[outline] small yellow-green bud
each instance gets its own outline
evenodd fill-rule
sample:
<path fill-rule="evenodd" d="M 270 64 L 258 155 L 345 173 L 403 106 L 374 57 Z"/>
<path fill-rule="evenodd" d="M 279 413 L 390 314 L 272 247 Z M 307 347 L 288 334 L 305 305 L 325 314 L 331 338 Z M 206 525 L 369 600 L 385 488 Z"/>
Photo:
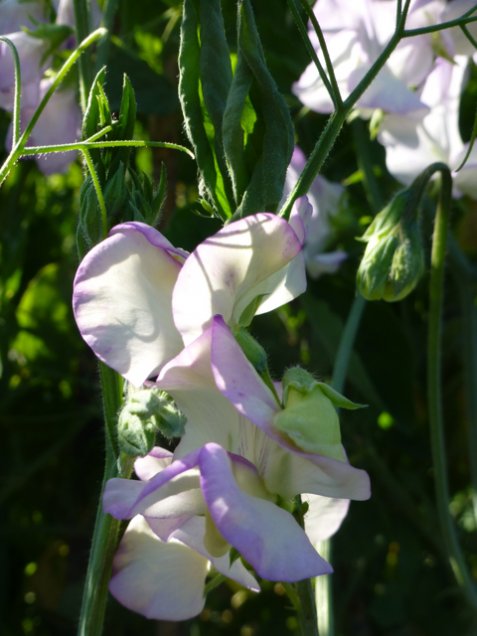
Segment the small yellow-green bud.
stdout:
<path fill-rule="evenodd" d="M 357 284 L 360 294 L 368 300 L 384 300 L 388 302 L 399 301 L 408 295 L 416 286 L 424 272 L 424 254 L 420 227 L 416 211 L 409 208 L 414 204 L 411 190 L 405 190 L 398 193 L 394 198 L 374 219 L 362 238 L 368 243 L 357 273 Z"/>
<path fill-rule="evenodd" d="M 274 416 L 274 427 L 291 440 L 297 447 L 306 452 L 321 454 L 340 461 L 344 461 L 346 457 L 341 442 L 340 426 L 337 411 L 338 407 L 352 409 L 362 406 L 352 402 L 324 383 L 316 381 L 306 370 L 297 367 L 289 370 L 284 374 L 283 383 L 284 408 Z"/>

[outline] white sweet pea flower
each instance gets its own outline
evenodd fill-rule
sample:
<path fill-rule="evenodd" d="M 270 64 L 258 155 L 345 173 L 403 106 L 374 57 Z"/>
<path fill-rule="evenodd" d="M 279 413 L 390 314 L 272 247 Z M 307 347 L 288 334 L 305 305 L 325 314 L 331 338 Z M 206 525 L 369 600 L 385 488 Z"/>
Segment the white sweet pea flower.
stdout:
<path fill-rule="evenodd" d="M 331 58 L 341 96 L 345 100 L 363 77 L 383 50 L 393 34 L 396 20 L 396 2 L 392 0 L 361 0 L 351 3 L 346 0 L 320 0 L 314 7 L 315 14 L 323 32 Z M 371 110 L 378 109 L 393 113 L 405 113 L 426 109 L 413 89 L 421 83 L 431 69 L 434 58 L 431 34 L 405 39 L 400 42 L 372 83 L 358 101 L 357 106 L 364 115 L 369 115 Z M 301 101 L 312 110 L 323 113 L 333 112 L 333 104 L 314 63 L 310 63 L 292 89 Z M 436 23 L 444 5 L 443 0 L 415 0 L 410 7 L 406 24 L 406 28 L 417 28 Z M 324 60 L 315 31 L 310 29 L 309 36 L 323 65 Z"/>
<path fill-rule="evenodd" d="M 215 314 L 220 314 L 232 325 L 250 321 L 254 313 L 268 311 L 290 300 L 304 291 L 306 284 L 303 259 L 301 252 L 304 233 L 300 219 L 294 219 L 294 225 L 272 214 L 260 213 L 228 225 L 204 241 L 189 255 L 173 247 L 159 232 L 142 223 L 125 223 L 112 229 L 109 236 L 86 255 L 77 272 L 74 285 L 73 306 L 76 321 L 83 337 L 99 358 L 137 386 L 158 372 L 182 347 L 200 335 Z"/>
<path fill-rule="evenodd" d="M 422 101 L 430 108 L 425 114 L 413 114 L 405 117 L 397 115 L 388 115 L 383 120 L 378 138 L 386 150 L 386 164 L 390 173 L 401 183 L 408 185 L 430 164 L 440 161 L 446 163 L 453 171 L 459 166 L 465 155 L 468 145 L 463 143 L 459 129 L 459 109 L 462 92 L 466 77 L 466 58 L 456 57 L 453 63 L 442 58 L 438 60 L 434 69 L 429 75 L 420 93 Z M 477 153 L 473 150 L 463 170 L 454 173 L 454 195 L 466 194 L 477 199 Z"/>

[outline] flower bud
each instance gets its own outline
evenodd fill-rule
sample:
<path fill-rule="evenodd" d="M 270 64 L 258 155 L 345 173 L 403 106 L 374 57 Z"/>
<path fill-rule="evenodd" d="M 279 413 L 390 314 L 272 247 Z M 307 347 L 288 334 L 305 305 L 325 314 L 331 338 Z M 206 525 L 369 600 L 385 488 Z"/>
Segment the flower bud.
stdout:
<path fill-rule="evenodd" d="M 155 443 L 158 431 L 166 438 L 180 437 L 184 431 L 185 417 L 177 408 L 175 404 L 165 392 L 154 389 L 141 389 L 130 394 L 119 415 L 118 422 L 118 439 L 121 450 L 127 454 L 135 456 L 144 456 L 151 450 Z"/>
<path fill-rule="evenodd" d="M 316 381 L 306 370 L 297 367 L 288 370 L 284 375 L 283 384 L 284 408 L 274 417 L 274 426 L 300 449 L 306 452 L 317 453 L 341 461 L 345 461 L 346 457 L 341 441 L 339 420 L 336 407 L 354 409 L 362 406 L 352 402 L 324 383 Z"/>
<path fill-rule="evenodd" d="M 360 294 L 368 300 L 384 300 L 389 302 L 398 301 L 407 296 L 416 286 L 424 272 L 424 254 L 420 227 L 411 189 L 399 192 L 393 199 L 374 219 L 362 238 L 368 243 L 357 273 L 357 284 Z"/>

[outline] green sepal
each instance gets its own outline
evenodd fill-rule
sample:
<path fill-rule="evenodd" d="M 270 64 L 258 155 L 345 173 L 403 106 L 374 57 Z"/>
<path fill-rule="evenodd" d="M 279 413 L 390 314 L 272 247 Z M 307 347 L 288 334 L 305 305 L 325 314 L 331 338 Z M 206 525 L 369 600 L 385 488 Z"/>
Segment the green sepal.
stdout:
<path fill-rule="evenodd" d="M 233 333 L 236 340 L 244 353 L 246 357 L 260 375 L 264 374 L 268 370 L 267 359 L 267 355 L 265 350 L 249 332 L 245 328 L 239 327 L 233 328 Z"/>
<path fill-rule="evenodd" d="M 104 90 L 104 84 L 106 73 L 106 67 L 102 67 L 96 75 L 91 86 L 82 123 L 82 135 L 85 140 L 94 134 L 99 130 L 112 123 L 109 101 Z"/>
<path fill-rule="evenodd" d="M 337 408 L 357 409 L 362 406 L 347 399 L 327 384 L 316 381 L 310 373 L 299 367 L 290 368 L 285 374 L 282 381 L 283 389 L 283 409 L 274 416 L 273 423 L 275 429 L 285 436 L 303 451 L 320 454 L 343 462 L 346 457 L 342 446 L 339 420 Z"/>
<path fill-rule="evenodd" d="M 123 78 L 122 92 L 119 112 L 118 121 L 115 127 L 115 131 L 118 139 L 132 139 L 134 134 L 134 129 L 136 120 L 137 108 L 135 93 L 131 83 L 127 75 L 124 73 Z"/>

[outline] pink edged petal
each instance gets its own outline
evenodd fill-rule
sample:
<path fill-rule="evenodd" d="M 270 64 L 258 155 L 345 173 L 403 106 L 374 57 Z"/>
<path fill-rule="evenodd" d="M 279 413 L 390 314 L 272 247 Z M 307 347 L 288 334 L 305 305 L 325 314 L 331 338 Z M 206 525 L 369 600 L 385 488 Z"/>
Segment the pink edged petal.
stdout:
<path fill-rule="evenodd" d="M 180 255 L 159 232 L 141 223 L 127 223 L 112 229 L 110 236 L 93 248 L 85 257 L 79 267 L 74 281 L 73 310 L 81 335 L 97 356 L 136 386 L 140 385 L 181 349 L 182 343 L 173 321 L 171 302 L 171 295 L 181 266 Z"/>
<path fill-rule="evenodd" d="M 348 512 L 350 502 L 346 499 L 338 499 L 306 494 L 302 496 L 302 501 L 307 503 L 309 507 L 304 519 L 305 523 L 305 530 L 312 544 L 315 545 L 319 542 L 326 540 L 337 532 Z"/>
<path fill-rule="evenodd" d="M 134 469 L 136 474 L 140 480 L 145 481 L 153 477 L 171 464 L 174 455 L 169 451 L 160 447 L 154 447 L 146 456 L 137 458 L 134 463 Z"/>
<path fill-rule="evenodd" d="M 205 518 L 201 517 L 193 517 L 183 524 L 173 533 L 171 538 L 173 538 L 188 546 L 209 560 L 218 572 L 247 588 L 256 592 L 260 591 L 260 587 L 255 578 L 245 567 L 240 560 L 234 560 L 231 564 L 230 554 L 228 553 L 221 557 L 214 557 L 209 554 L 204 545 L 205 523 Z"/>
<path fill-rule="evenodd" d="M 240 416 L 232 405 L 217 389 L 211 366 L 211 341 L 214 332 L 211 325 L 203 334 L 190 344 L 163 368 L 156 382 L 159 387 L 169 393 L 187 418 L 186 432 L 175 452 L 175 457 L 181 457 L 211 441 L 218 443 L 226 447 L 235 443 L 240 434 Z"/>
<path fill-rule="evenodd" d="M 239 413 L 267 432 L 270 432 L 271 424 L 274 415 L 279 411 L 280 407 L 270 390 L 261 379 L 251 363 L 247 359 L 227 326 L 220 316 L 215 316 L 212 326 L 211 363 L 216 385 L 219 390 L 233 405 Z"/>
<path fill-rule="evenodd" d="M 286 499 L 301 493 L 309 493 L 329 497 L 359 500 L 367 500 L 370 496 L 370 482 L 368 474 L 363 470 L 353 467 L 346 461 L 339 461 L 321 455 L 302 452 L 286 445 L 279 440 L 277 444 L 272 445 L 268 448 L 269 458 L 266 471 L 263 477 L 268 490 L 279 494 Z M 282 477 L 286 474 L 286 480 Z"/>
<path fill-rule="evenodd" d="M 202 489 L 211 516 L 218 530 L 227 541 L 239 551 L 246 561 L 250 563 L 261 577 L 277 581 L 295 581 L 332 572 L 331 566 L 319 556 L 292 515 L 269 501 L 248 495 L 240 490 L 233 476 L 229 457 L 223 449 L 215 444 L 208 444 L 201 452 L 200 458 Z"/>
<path fill-rule="evenodd" d="M 157 516 L 167 515 L 161 502 L 169 497 L 171 512 L 168 516 L 192 513 L 203 510 L 202 502 L 197 490 L 198 486 L 197 473 L 193 470 L 198 464 L 199 451 L 195 451 L 180 459 L 178 459 L 148 481 L 144 482 L 117 478 L 108 480 L 103 495 L 103 507 L 106 512 L 119 519 L 127 519 L 139 514 L 148 514 L 153 517 L 155 516 L 154 505 L 161 511 Z M 183 510 L 177 510 L 177 497 L 185 505 Z"/>
<path fill-rule="evenodd" d="M 180 273 L 174 290 L 172 303 L 175 323 L 186 345 L 198 337 L 215 314 L 221 314 L 227 322 L 238 323 L 243 312 L 260 294 L 274 295 L 276 285 L 281 282 L 274 277 L 301 251 L 301 244 L 291 226 L 284 220 L 270 213 L 260 213 L 229 224 L 199 245 L 186 261 Z"/>
<path fill-rule="evenodd" d="M 122 539 L 113 563 L 113 576 L 109 585 L 110 593 L 124 606 L 151 619 L 178 621 L 188 619 L 200 613 L 204 606 L 204 585 L 208 567 L 208 560 L 185 545 L 178 542 L 163 542 L 153 532 L 143 517 L 137 516 L 130 523 Z"/>

